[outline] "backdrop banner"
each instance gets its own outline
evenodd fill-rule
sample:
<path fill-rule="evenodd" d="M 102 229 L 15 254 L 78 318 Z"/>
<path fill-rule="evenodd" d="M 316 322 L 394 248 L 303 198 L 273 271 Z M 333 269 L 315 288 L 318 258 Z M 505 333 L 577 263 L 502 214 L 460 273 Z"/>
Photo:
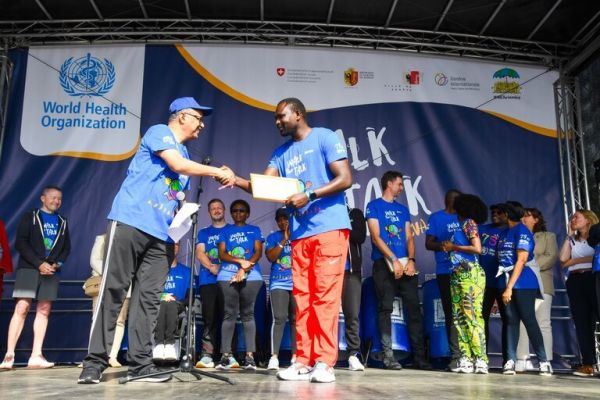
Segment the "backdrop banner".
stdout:
<path fill-rule="evenodd" d="M 5 221 L 15 256 L 14 240 L 17 222 L 25 211 L 39 206 L 39 196 L 44 185 L 55 184 L 63 188 L 62 213 L 69 219 L 73 251 L 62 270 L 62 280 L 83 280 L 90 276 L 89 257 L 94 237 L 106 230 L 106 217 L 142 135 L 151 125 L 167 122 L 169 104 L 175 97 L 190 96 L 215 108 L 198 140 L 187 145 L 192 159 L 199 161 L 210 154 L 214 165 L 228 165 L 239 175 L 246 177 L 252 172 L 263 173 L 273 150 L 284 142 L 274 124 L 274 106 L 284 97 L 298 97 L 307 105 L 309 125 L 329 127 L 345 140 L 355 183 L 346 192 L 349 206 L 364 209 L 367 203 L 381 194 L 379 179 L 386 170 L 397 170 L 403 172 L 405 189 L 398 200 L 410 209 L 422 282 L 435 271 L 433 254 L 423 248 L 428 216 L 443 207 L 444 192 L 451 188 L 479 195 L 488 205 L 512 199 L 542 210 L 550 228 L 563 238 L 561 215 L 562 206 L 552 83 L 559 74 L 537 67 L 394 53 L 289 47 L 193 45 L 137 46 L 50 47 L 12 50 L 10 56 L 15 65 L 7 127 L 0 163 L 0 217 Z M 251 203 L 250 223 L 260 226 L 265 236 L 276 228 L 274 213 L 279 204 L 257 201 L 239 189 L 218 190 L 219 183 L 205 179 L 201 205 L 218 196 L 228 205 L 239 197 Z M 73 326 L 70 333 L 82 338 L 80 347 L 87 347 L 88 326 Z M 364 277 L 371 276 L 370 240 L 364 246 Z M 4 302 L 0 322 L 0 332 L 7 327 L 12 302 Z M 193 177 L 187 200 L 195 199 L 199 180 Z M 205 206 L 199 217 L 201 227 L 210 224 Z M 270 265 L 264 256 L 261 262 L 263 275 L 268 275 Z M 193 246 L 188 243 L 182 249 L 188 260 Z M 59 329 L 50 317 L 50 334 Z M 564 287 L 557 268 L 557 284 Z"/>

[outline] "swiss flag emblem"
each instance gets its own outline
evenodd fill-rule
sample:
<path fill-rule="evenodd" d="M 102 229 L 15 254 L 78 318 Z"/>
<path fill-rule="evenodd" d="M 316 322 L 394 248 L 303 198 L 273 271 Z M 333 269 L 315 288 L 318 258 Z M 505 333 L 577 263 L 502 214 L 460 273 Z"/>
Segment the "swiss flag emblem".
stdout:
<path fill-rule="evenodd" d="M 285 74 L 285 68 L 281 67 L 278 67 L 276 70 L 277 75 L 281 77 L 282 76 Z"/>

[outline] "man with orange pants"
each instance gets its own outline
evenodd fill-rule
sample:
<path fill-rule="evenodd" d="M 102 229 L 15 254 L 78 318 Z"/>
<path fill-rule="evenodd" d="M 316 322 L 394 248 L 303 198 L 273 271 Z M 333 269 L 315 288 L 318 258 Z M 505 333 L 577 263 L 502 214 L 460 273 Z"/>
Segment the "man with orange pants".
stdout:
<path fill-rule="evenodd" d="M 343 276 L 347 253 L 350 223 L 345 202 L 344 191 L 351 186 L 352 178 L 345 147 L 334 132 L 325 128 L 311 128 L 306 121 L 306 110 L 301 101 L 295 98 L 286 98 L 278 103 L 275 117 L 276 125 L 283 137 L 292 137 L 274 151 L 265 174 L 299 179 L 304 184 L 304 191 L 290 196 L 286 201 L 291 223 L 293 295 L 297 305 L 296 320 L 297 358 L 293 365 L 276 375 L 283 380 L 309 380 L 313 382 L 332 382 L 336 380 L 333 370 L 338 354 L 338 321 L 343 283 Z M 251 193 L 251 184 L 246 180 L 236 176 L 236 185 Z"/>

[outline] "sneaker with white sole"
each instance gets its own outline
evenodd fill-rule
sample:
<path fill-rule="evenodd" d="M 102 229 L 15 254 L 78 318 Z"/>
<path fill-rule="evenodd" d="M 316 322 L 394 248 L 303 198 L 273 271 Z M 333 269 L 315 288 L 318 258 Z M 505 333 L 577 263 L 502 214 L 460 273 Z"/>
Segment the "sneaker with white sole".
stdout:
<path fill-rule="evenodd" d="M 247 370 L 256 370 L 257 368 L 257 366 L 253 356 L 249 355 L 246 355 L 245 359 L 244 366 L 243 368 Z"/>
<path fill-rule="evenodd" d="M 292 381 L 310 381 L 310 375 L 311 369 L 303 364 L 299 363 L 295 363 L 286 369 L 277 373 L 277 378 L 281 380 Z"/>
<path fill-rule="evenodd" d="M 551 376 L 553 373 L 552 367 L 550 362 L 546 361 L 544 361 L 539 363 L 539 375 L 542 376 Z"/>
<path fill-rule="evenodd" d="M 169 343 L 164 345 L 164 359 L 170 361 L 175 361 L 179 358 L 174 344 L 169 344 Z"/>
<path fill-rule="evenodd" d="M 310 374 L 310 381 L 317 383 L 328 383 L 335 382 L 335 374 L 333 369 L 323 362 L 318 361 L 315 365 Z"/>
<path fill-rule="evenodd" d="M 505 375 L 515 375 L 515 364 L 514 360 L 509 360 L 504 364 L 503 368 L 503 372 L 501 372 Z"/>
<path fill-rule="evenodd" d="M 239 368 L 240 366 L 236 359 L 231 355 L 223 354 L 223 355 L 220 361 L 216 366 L 215 368 L 219 370 L 226 370 L 234 368 Z"/>
<path fill-rule="evenodd" d="M 215 365 L 213 360 L 211 356 L 206 354 L 201 357 L 201 358 L 196 364 L 196 368 L 214 368 Z"/>
<path fill-rule="evenodd" d="M 452 372 L 457 372 L 455 373 L 461 372 L 461 368 L 460 359 L 452 359 L 449 364 L 448 366 L 448 370 L 449 370 Z"/>
<path fill-rule="evenodd" d="M 469 374 L 474 372 L 474 367 L 472 361 L 465 357 L 460 358 L 460 368 L 459 372 Z"/>
<path fill-rule="evenodd" d="M 164 352 L 165 350 L 165 345 L 163 344 L 157 344 L 159 345 L 155 345 L 154 350 L 153 348 L 152 358 L 156 360 L 164 360 L 165 358 Z"/>
<path fill-rule="evenodd" d="M 475 373 L 478 374 L 488 374 L 489 370 L 488 369 L 488 363 L 485 361 L 481 359 L 476 359 L 474 365 L 475 363 Z"/>
<path fill-rule="evenodd" d="M 267 368 L 267 370 L 279 370 L 279 362 L 278 357 L 274 356 L 271 356 Z"/>
<path fill-rule="evenodd" d="M 518 359 L 515 364 L 515 372 L 519 373 L 528 371 L 527 370 L 527 360 L 525 359 Z"/>
<path fill-rule="evenodd" d="M 361 362 L 356 355 L 353 355 L 348 358 L 349 371 L 364 371 L 365 367 L 364 366 Z"/>
<path fill-rule="evenodd" d="M 100 368 L 92 367 L 88 366 L 83 369 L 78 379 L 78 384 L 98 384 L 102 377 L 102 372 Z"/>

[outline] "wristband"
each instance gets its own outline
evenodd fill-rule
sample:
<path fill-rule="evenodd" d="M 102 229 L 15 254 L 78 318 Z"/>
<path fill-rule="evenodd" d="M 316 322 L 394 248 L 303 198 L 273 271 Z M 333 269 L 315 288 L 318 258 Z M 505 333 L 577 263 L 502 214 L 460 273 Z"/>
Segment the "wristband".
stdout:
<path fill-rule="evenodd" d="M 284 248 L 283 244 L 282 246 L 281 243 L 278 242 L 277 245 L 279 247 L 282 249 Z"/>
<path fill-rule="evenodd" d="M 416 259 L 413 257 L 409 257 L 408 260 L 411 261 L 416 262 Z"/>
<path fill-rule="evenodd" d="M 309 189 L 304 192 L 306 195 L 309 201 L 313 201 L 317 199 L 317 197 L 316 193 L 312 190 Z"/>

